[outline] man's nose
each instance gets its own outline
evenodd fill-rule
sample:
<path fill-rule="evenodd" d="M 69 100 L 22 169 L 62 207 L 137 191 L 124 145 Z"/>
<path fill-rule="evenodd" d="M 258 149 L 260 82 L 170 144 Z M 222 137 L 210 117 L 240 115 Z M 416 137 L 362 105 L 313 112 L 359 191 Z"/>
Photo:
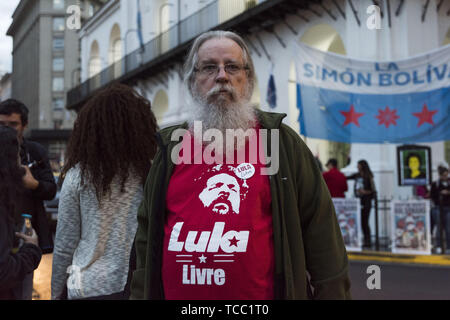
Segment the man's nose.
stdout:
<path fill-rule="evenodd" d="M 215 80 L 219 82 L 228 82 L 229 80 L 229 76 L 227 72 L 225 71 L 225 67 L 219 66 L 219 69 Z"/>
<path fill-rule="evenodd" d="M 223 190 L 219 192 L 219 196 L 224 196 L 228 198 L 230 196 L 230 192 Z"/>

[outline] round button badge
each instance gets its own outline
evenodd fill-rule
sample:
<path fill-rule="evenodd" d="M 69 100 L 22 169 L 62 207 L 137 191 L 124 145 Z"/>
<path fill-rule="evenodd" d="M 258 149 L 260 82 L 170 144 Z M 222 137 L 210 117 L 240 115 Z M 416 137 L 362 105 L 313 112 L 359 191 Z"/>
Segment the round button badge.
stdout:
<path fill-rule="evenodd" d="M 246 180 L 252 177 L 255 173 L 255 169 L 253 165 L 249 163 L 244 163 L 236 167 L 234 171 L 236 176 L 241 179 L 244 180 L 244 184 L 243 186 L 248 188 L 248 186 L 246 182 Z"/>

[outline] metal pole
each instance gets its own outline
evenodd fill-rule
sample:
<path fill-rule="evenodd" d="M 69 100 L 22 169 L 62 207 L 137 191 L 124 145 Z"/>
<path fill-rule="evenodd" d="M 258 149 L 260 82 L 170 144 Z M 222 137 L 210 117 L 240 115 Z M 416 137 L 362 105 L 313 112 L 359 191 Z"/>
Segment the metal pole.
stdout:
<path fill-rule="evenodd" d="M 181 17 L 181 13 L 180 2 L 182 0 L 178 0 L 177 6 L 178 10 L 178 14 L 177 29 L 177 47 L 181 42 L 180 34 L 181 28 L 181 20 L 180 22 Z"/>
<path fill-rule="evenodd" d="M 125 35 L 124 47 L 125 53 L 124 51 L 125 65 L 125 73 L 128 72 L 128 68 L 127 49 L 127 38 L 129 33 L 132 32 L 137 32 L 137 29 L 128 29 Z"/>
<path fill-rule="evenodd" d="M 386 10 L 387 8 L 388 22 L 389 28 L 393 27 L 392 26 L 392 22 L 391 15 L 390 3 L 389 0 L 387 0 L 387 6 Z"/>
<path fill-rule="evenodd" d="M 348 0 L 348 2 L 350 5 L 356 20 L 358 24 L 358 26 L 361 26 L 361 22 L 358 16 L 358 13 L 355 8 L 352 2 L 352 0 Z"/>
<path fill-rule="evenodd" d="M 375 245 L 376 251 L 379 251 L 379 233 L 378 208 L 378 201 L 377 194 L 375 191 L 374 195 L 375 194 L 374 200 L 375 206 L 375 228 L 376 234 Z"/>
<path fill-rule="evenodd" d="M 441 194 L 439 197 L 439 212 L 440 210 L 439 219 L 439 229 L 441 245 L 441 250 L 442 250 L 441 254 L 445 255 L 446 247 L 446 245 L 444 241 L 444 212 L 442 202 L 443 204 L 443 197 Z M 446 235 L 447 237 L 450 235 Z"/>

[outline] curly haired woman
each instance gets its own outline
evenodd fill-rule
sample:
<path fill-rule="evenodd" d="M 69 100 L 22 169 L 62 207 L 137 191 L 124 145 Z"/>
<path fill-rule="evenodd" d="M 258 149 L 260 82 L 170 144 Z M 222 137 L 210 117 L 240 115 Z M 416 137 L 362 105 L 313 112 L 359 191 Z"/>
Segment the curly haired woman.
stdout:
<path fill-rule="evenodd" d="M 157 146 L 155 134 L 157 130 L 156 120 L 151 110 L 150 102 L 138 94 L 130 87 L 120 84 L 116 84 L 95 95 L 81 110 L 75 123 L 73 132 L 68 145 L 67 160 L 61 174 L 63 182 L 61 193 L 53 261 L 52 282 L 52 299 L 59 299 L 65 297 L 65 288 L 67 284 L 67 299 L 105 299 L 112 300 L 128 298 L 124 289 L 127 282 L 130 255 L 137 226 L 137 210 L 143 196 L 143 186 L 150 168 Z"/>

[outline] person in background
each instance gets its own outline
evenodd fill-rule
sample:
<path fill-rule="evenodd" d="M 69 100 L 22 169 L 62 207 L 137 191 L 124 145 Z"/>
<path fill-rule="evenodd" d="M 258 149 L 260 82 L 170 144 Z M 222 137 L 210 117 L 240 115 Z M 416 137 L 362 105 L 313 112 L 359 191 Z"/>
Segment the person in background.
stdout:
<path fill-rule="evenodd" d="M 126 85 L 115 84 L 100 92 L 95 96 L 82 108 L 74 125 L 74 129 L 68 145 L 67 161 L 62 170 L 61 177 L 63 183 L 61 191 L 52 271 L 51 294 L 52 299 L 65 299 L 67 294 L 67 299 L 112 300 L 128 299 L 127 282 L 132 245 L 136 233 L 137 223 L 136 212 L 142 199 L 144 183 L 157 147 L 156 140 L 157 123 L 151 108 L 150 102 Z"/>
<path fill-rule="evenodd" d="M 332 158 L 327 162 L 326 166 L 328 171 L 323 173 L 323 176 L 326 183 L 330 192 L 332 198 L 345 198 L 345 193 L 348 189 L 347 179 L 346 179 L 345 175 L 340 172 L 338 168 L 338 163 L 336 159 Z"/>
<path fill-rule="evenodd" d="M 441 245 L 440 231 L 439 227 L 440 221 L 440 210 L 443 210 L 443 218 L 442 225 L 445 232 L 447 253 L 450 253 L 450 181 L 448 175 L 449 172 L 447 168 L 443 166 L 438 166 L 438 172 L 439 176 L 438 180 L 433 182 L 431 186 L 430 196 L 432 200 L 433 206 L 431 212 L 431 231 L 433 231 L 434 226 L 438 226 L 437 239 L 437 244 L 436 253 L 440 253 L 441 248 L 439 248 Z"/>
<path fill-rule="evenodd" d="M 17 133 L 14 129 L 3 126 L 0 126 L 0 143 L 1 147 L 0 158 L 0 300 L 19 300 L 23 299 L 23 280 L 37 268 L 40 262 L 42 253 L 38 245 L 38 238 L 34 229 L 32 237 L 19 233 L 14 234 L 15 226 L 15 219 L 14 214 L 17 203 L 16 199 L 23 190 L 22 178 L 26 170 L 20 167 L 19 144 L 17 137 Z M 17 253 L 13 253 L 15 237 L 23 238 L 24 244 L 19 248 Z"/>
<path fill-rule="evenodd" d="M 430 197 L 430 192 L 427 187 L 426 185 L 418 185 L 413 187 L 413 193 L 416 197 L 424 199 L 429 199 Z"/>
<path fill-rule="evenodd" d="M 0 125 L 8 126 L 16 130 L 18 139 L 20 146 L 20 153 L 21 163 L 25 172 L 22 180 L 25 189 L 17 200 L 15 213 L 16 229 L 21 221 L 21 214 L 26 213 L 32 216 L 32 224 L 35 229 L 39 239 L 39 246 L 44 254 L 53 252 L 53 240 L 49 220 L 46 213 L 43 202 L 45 200 L 52 200 L 56 194 L 57 188 L 50 165 L 47 152 L 43 146 L 37 143 L 24 138 L 24 132 L 28 125 L 28 108 L 21 102 L 13 99 L 9 99 L 0 103 Z M 24 279 L 23 300 L 32 300 L 33 284 L 33 272 Z"/>
<path fill-rule="evenodd" d="M 360 198 L 361 210 L 361 225 L 364 237 L 363 247 L 367 248 L 371 248 L 371 232 L 369 224 L 370 213 L 372 206 L 372 201 L 376 196 L 376 190 L 373 177 L 373 174 L 366 160 L 359 160 L 358 163 L 358 172 L 346 178 L 355 180 L 354 189 L 354 193 L 356 197 Z"/>

